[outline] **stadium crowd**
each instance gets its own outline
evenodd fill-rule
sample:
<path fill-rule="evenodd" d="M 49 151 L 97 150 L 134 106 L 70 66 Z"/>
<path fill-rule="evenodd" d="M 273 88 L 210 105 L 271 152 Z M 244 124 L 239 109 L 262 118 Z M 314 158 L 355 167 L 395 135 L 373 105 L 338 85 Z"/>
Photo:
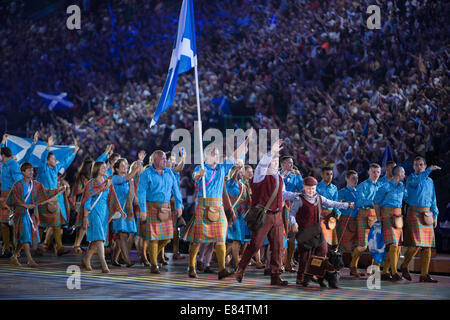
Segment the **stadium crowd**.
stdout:
<path fill-rule="evenodd" d="M 388 142 L 397 163 L 410 163 L 416 154 L 432 158 L 436 164 L 449 163 L 449 116 L 448 71 L 449 55 L 446 31 L 449 4 L 444 1 L 377 1 L 382 11 L 381 30 L 368 30 L 366 9 L 373 1 L 263 0 L 195 1 L 195 12 L 203 128 L 225 128 L 227 116 L 231 116 L 231 126 L 280 129 L 280 135 L 286 142 L 285 152 L 293 155 L 302 175 L 319 175 L 320 166 L 333 165 L 338 189 L 344 185 L 344 171 L 348 168 L 357 170 L 363 181 L 370 163 L 379 160 Z M 67 16 L 61 17 L 59 9 L 39 19 L 29 19 L 19 1 L 1 2 L 0 9 L 3 26 L 0 30 L 1 45 L 0 103 L 6 130 L 10 133 L 30 137 L 38 129 L 42 136 L 54 135 L 58 144 L 71 144 L 74 136 L 79 138 L 81 150 L 74 164 L 79 164 L 86 155 L 95 158 L 112 142 L 116 152 L 135 159 L 139 150 L 171 149 L 170 134 L 174 128 L 186 128 L 192 132 L 197 119 L 193 72 L 180 76 L 174 105 L 161 118 L 157 126 L 150 130 L 149 125 L 165 81 L 179 14 L 179 2 L 112 0 L 108 1 L 79 1 L 83 9 L 81 30 L 71 31 L 65 27 Z M 36 92 L 66 92 L 75 105 L 72 109 L 49 112 Z M 211 103 L 212 98 L 227 96 L 228 108 Z"/>

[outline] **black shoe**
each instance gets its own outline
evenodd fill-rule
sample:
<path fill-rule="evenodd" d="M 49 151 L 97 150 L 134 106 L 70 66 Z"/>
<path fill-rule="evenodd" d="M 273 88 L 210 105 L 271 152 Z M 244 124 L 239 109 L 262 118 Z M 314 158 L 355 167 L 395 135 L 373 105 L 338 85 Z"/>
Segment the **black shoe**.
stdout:
<path fill-rule="evenodd" d="M 190 278 L 198 278 L 197 274 L 195 270 L 195 268 L 191 267 L 189 267 L 189 272 L 188 274 Z"/>
<path fill-rule="evenodd" d="M 8 259 L 12 257 L 12 253 L 9 251 L 5 250 L 1 257 L 2 258 L 8 258 Z"/>
<path fill-rule="evenodd" d="M 265 269 L 264 272 L 265 277 L 266 276 L 270 276 L 271 274 L 271 270 L 269 269 Z"/>
<path fill-rule="evenodd" d="M 282 278 L 278 275 L 274 276 L 272 276 L 271 279 L 271 285 L 286 286 L 288 285 L 288 281 L 281 279 Z"/>
<path fill-rule="evenodd" d="M 411 281 L 412 279 L 410 274 L 407 268 L 401 268 L 402 276 L 402 278 L 407 279 L 405 280 Z"/>
<path fill-rule="evenodd" d="M 233 274 L 227 271 L 229 270 L 225 269 L 221 271 L 219 271 L 218 275 L 218 279 L 220 280 L 226 277 L 228 277 L 232 275 Z"/>
<path fill-rule="evenodd" d="M 391 281 L 392 279 L 390 274 L 388 273 L 383 274 L 382 272 L 381 276 L 381 280 L 384 281 Z"/>
<path fill-rule="evenodd" d="M 303 278 L 303 279 L 300 284 L 304 287 L 306 287 L 310 284 L 309 283 L 312 279 L 313 278 L 309 275 L 307 275 L 305 274 Z M 299 281 L 298 279 L 297 281 Z M 297 283 L 298 285 L 298 282 Z"/>
<path fill-rule="evenodd" d="M 437 283 L 438 281 L 434 279 L 428 274 L 426 276 L 422 276 L 421 274 L 419 281 L 420 282 Z"/>
<path fill-rule="evenodd" d="M 160 274 L 159 267 L 157 266 L 153 266 L 153 264 L 150 268 L 152 274 Z"/>
<path fill-rule="evenodd" d="M 197 263 L 197 269 L 199 272 L 203 272 L 205 268 L 205 266 L 203 262 L 199 261 Z"/>
<path fill-rule="evenodd" d="M 397 273 L 396 273 L 392 276 L 391 281 L 393 282 L 397 282 L 402 280 L 402 277 Z"/>

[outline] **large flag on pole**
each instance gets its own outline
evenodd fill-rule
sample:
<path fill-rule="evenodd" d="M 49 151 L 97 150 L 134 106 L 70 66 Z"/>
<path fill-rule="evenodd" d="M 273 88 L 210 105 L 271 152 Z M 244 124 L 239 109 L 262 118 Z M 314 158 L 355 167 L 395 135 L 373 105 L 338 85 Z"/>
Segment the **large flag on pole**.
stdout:
<path fill-rule="evenodd" d="M 183 0 L 179 20 L 177 32 L 171 58 L 168 74 L 164 87 L 153 118 L 150 125 L 151 128 L 157 123 L 161 114 L 172 105 L 174 99 L 176 88 L 178 75 L 190 70 L 197 65 L 197 54 L 195 37 L 194 18 L 193 5 L 192 0 Z"/>

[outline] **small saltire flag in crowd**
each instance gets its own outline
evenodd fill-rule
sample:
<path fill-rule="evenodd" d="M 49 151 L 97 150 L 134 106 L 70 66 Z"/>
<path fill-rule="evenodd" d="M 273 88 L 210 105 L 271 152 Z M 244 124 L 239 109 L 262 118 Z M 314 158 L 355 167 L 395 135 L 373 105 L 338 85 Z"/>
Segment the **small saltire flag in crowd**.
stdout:
<path fill-rule="evenodd" d="M 197 66 L 197 58 L 195 37 L 194 14 L 192 0 L 183 0 L 178 24 L 178 28 L 173 49 L 167 78 L 159 101 L 154 115 L 150 125 L 152 128 L 158 121 L 161 114 L 173 104 L 176 88 L 178 75 L 188 71 L 196 66 Z"/>
<path fill-rule="evenodd" d="M 64 99 L 67 95 L 67 93 L 52 94 L 44 93 L 37 91 L 37 93 L 44 101 L 47 104 L 50 111 L 61 109 L 68 109 L 73 107 L 74 103 Z"/>
<path fill-rule="evenodd" d="M 371 119 L 368 119 L 365 124 L 361 134 L 361 136 L 364 136 L 368 134 L 368 130 L 369 120 Z"/>
<path fill-rule="evenodd" d="M 32 163 L 34 167 L 39 167 L 41 161 L 41 157 L 47 146 L 47 143 L 42 142 L 38 141 L 29 159 L 23 159 L 27 151 L 31 146 L 33 142 L 33 139 L 25 138 L 9 135 L 6 141 L 6 146 L 10 148 L 12 152 L 16 157 L 17 162 L 21 162 L 24 160 Z M 50 148 L 50 151 L 54 154 L 57 161 L 64 159 L 72 153 L 73 154 L 74 146 L 65 146 L 55 145 Z"/>
<path fill-rule="evenodd" d="M 394 161 L 394 160 L 391 149 L 389 145 L 389 143 L 388 142 L 381 158 L 381 161 L 380 161 L 383 167 L 385 167 L 386 163 L 389 161 Z"/>

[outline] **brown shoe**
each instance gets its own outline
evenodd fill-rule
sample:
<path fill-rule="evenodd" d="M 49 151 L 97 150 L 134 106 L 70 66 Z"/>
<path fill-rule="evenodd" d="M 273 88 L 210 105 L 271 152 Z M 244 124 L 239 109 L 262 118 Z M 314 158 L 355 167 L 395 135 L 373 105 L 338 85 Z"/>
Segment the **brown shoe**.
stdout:
<path fill-rule="evenodd" d="M 392 281 L 392 278 L 390 274 L 388 273 L 382 273 L 381 276 L 381 280 L 384 281 Z"/>
<path fill-rule="evenodd" d="M 282 278 L 278 275 L 274 276 L 272 276 L 271 279 L 271 285 L 283 286 L 287 286 L 288 285 L 288 281 L 281 279 Z"/>
<path fill-rule="evenodd" d="M 205 267 L 203 272 L 206 273 L 216 274 L 217 272 L 210 267 L 211 266 L 207 266 Z"/>
<path fill-rule="evenodd" d="M 173 253 L 172 260 L 180 260 L 185 258 L 181 255 L 182 254 L 177 253 L 175 253 L 174 255 Z"/>
<path fill-rule="evenodd" d="M 148 260 L 146 259 L 141 259 L 141 263 L 145 266 L 150 266 L 150 264 Z"/>
<path fill-rule="evenodd" d="M 205 267 L 204 263 L 200 261 L 198 261 L 197 264 L 197 269 L 199 272 L 203 272 Z"/>
<path fill-rule="evenodd" d="M 28 262 L 27 265 L 32 268 L 37 268 L 38 266 L 38 264 L 33 260 L 32 260 Z"/>
<path fill-rule="evenodd" d="M 70 250 L 63 248 L 59 248 L 61 249 L 57 250 L 57 255 L 58 257 L 68 253 L 70 252 Z"/>
<path fill-rule="evenodd" d="M 154 274 L 160 274 L 160 271 L 158 266 L 156 265 L 154 266 L 153 264 L 150 268 L 151 273 Z"/>
<path fill-rule="evenodd" d="M 285 268 L 285 271 L 291 273 L 296 273 L 297 271 L 291 266 L 289 266 Z"/>
<path fill-rule="evenodd" d="M 419 282 L 436 283 L 439 281 L 434 279 L 428 274 L 426 276 L 422 276 L 421 274 Z"/>
<path fill-rule="evenodd" d="M 241 283 L 244 275 L 244 270 L 238 267 L 237 271 L 235 273 L 235 277 L 238 282 Z"/>
<path fill-rule="evenodd" d="M 255 268 L 258 269 L 265 269 L 265 264 L 264 264 L 261 262 L 256 262 L 255 264 Z"/>
<path fill-rule="evenodd" d="M 198 278 L 197 274 L 195 270 L 195 268 L 191 267 L 189 267 L 189 274 L 188 274 L 190 278 Z"/>
<path fill-rule="evenodd" d="M 401 268 L 402 276 L 405 279 L 409 281 L 413 280 L 412 279 L 410 274 L 407 268 Z"/>
<path fill-rule="evenodd" d="M 218 279 L 220 280 L 224 278 L 228 277 L 232 275 L 232 273 L 230 273 L 227 269 L 223 269 L 225 270 L 219 271 L 218 275 Z"/>
<path fill-rule="evenodd" d="M 102 273 L 110 273 L 110 272 L 109 268 L 105 268 L 103 269 L 102 267 Z"/>
<path fill-rule="evenodd" d="M 353 276 L 359 278 L 365 274 L 360 274 L 357 269 L 356 267 L 350 267 L 350 276 Z"/>
<path fill-rule="evenodd" d="M 398 273 L 394 273 L 396 274 L 392 275 L 391 281 L 393 282 L 397 282 L 402 280 L 402 278 Z"/>
<path fill-rule="evenodd" d="M 10 259 L 10 264 L 17 266 L 21 266 L 21 264 L 16 256 L 12 256 Z"/>

